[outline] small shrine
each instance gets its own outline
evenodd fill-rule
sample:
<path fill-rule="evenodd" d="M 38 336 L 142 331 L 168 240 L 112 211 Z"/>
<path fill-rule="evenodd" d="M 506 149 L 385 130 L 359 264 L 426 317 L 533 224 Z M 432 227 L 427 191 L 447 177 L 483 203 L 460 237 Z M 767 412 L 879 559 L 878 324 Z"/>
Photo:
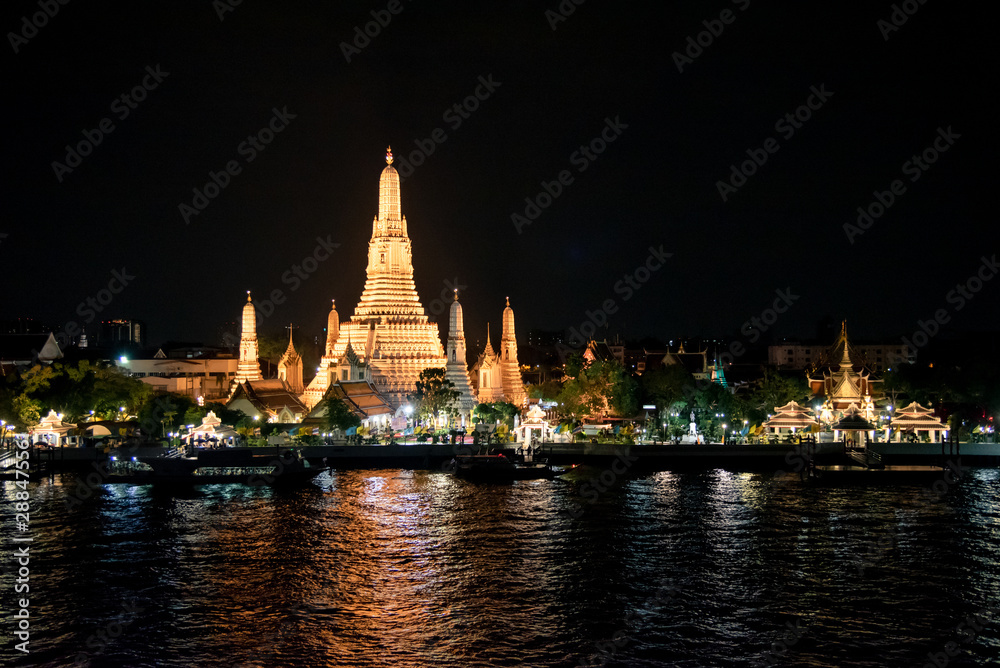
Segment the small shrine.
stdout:
<path fill-rule="evenodd" d="M 71 430 L 75 429 L 78 425 L 71 423 L 64 423 L 62 420 L 62 414 L 57 414 L 54 410 L 50 410 L 48 414 L 42 418 L 37 426 L 30 430 L 35 442 L 45 442 L 54 445 L 58 445 L 63 444 L 65 438 Z"/>
<path fill-rule="evenodd" d="M 787 433 L 794 433 L 798 430 L 811 429 L 819 424 L 812 415 L 812 411 L 794 401 L 790 401 L 785 406 L 775 407 L 775 414 L 763 423 L 763 427 L 773 434 L 781 434 L 783 429 Z"/>
<path fill-rule="evenodd" d="M 943 434 L 948 431 L 949 427 L 941 422 L 939 418 L 935 417 L 932 410 L 924 407 L 914 401 L 907 406 L 898 410 L 893 417 L 890 423 L 893 433 L 893 441 L 898 442 L 909 439 L 923 440 L 925 436 L 929 442 L 937 443 L 943 440 Z"/>
<path fill-rule="evenodd" d="M 551 441 L 554 433 L 554 429 L 545 418 L 545 413 L 539 405 L 535 404 L 529 409 L 524 418 L 514 430 L 515 435 L 518 442 L 529 444 L 536 441 L 540 443 L 547 441 Z"/>

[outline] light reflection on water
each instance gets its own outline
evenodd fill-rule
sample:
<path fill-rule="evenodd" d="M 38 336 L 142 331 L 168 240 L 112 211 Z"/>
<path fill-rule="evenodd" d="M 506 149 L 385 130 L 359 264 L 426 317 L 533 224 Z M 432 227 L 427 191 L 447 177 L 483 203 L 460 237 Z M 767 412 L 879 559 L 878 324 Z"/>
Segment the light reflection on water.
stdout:
<path fill-rule="evenodd" d="M 606 665 L 749 666 L 794 623 L 808 628 L 784 661 L 790 666 L 923 665 L 928 651 L 941 651 L 965 614 L 1000 603 L 998 470 L 977 470 L 942 501 L 930 502 L 919 486 L 819 488 L 772 484 L 768 474 L 719 471 L 663 472 L 634 477 L 601 494 L 576 520 L 570 511 L 581 499 L 579 482 L 527 481 L 504 485 L 475 485 L 442 473 L 395 470 L 340 472 L 298 491 L 222 485 L 174 496 L 146 487 L 106 486 L 78 508 L 65 507 L 77 481 L 69 474 L 32 486 L 32 608 L 34 619 L 31 660 L 37 665 L 68 665 L 84 651 L 93 665 L 164 666 L 221 665 L 574 666 L 613 638 L 620 640 Z M 997 625 L 988 628 L 949 665 L 987 665 L 1000 654 Z M 121 614 L 122 603 L 134 600 L 145 610 L 99 653 L 86 642 Z M 0 577 L 5 602 L 14 586 L 7 569 Z M 666 586 L 677 586 L 677 596 L 665 603 L 656 596 Z M 10 504 L 4 506 L 5 533 L 13 525 Z"/>

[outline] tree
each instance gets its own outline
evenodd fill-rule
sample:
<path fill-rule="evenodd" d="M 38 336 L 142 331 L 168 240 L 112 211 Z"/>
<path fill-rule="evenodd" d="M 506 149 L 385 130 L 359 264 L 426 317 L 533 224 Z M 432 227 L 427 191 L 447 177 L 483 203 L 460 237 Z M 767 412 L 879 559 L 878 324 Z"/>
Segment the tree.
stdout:
<path fill-rule="evenodd" d="M 601 420 L 609 413 L 613 412 L 618 415 L 626 417 L 634 415 L 638 408 L 638 384 L 617 360 L 595 361 L 578 369 L 575 364 L 567 363 L 567 374 L 569 378 L 564 384 L 558 398 L 561 414 L 574 419 L 587 418 Z"/>
<path fill-rule="evenodd" d="M 492 403 L 481 403 L 477 405 L 473 411 L 474 416 L 473 421 L 485 424 L 494 424 L 498 422 L 502 424 L 506 424 L 511 430 L 514 426 L 514 419 L 521 414 L 521 410 L 514 404 L 507 402 L 496 402 Z"/>
<path fill-rule="evenodd" d="M 330 396 L 327 401 L 326 412 L 326 427 L 328 431 L 340 430 L 345 432 L 352 427 L 357 427 L 361 425 L 361 420 L 347 405 L 343 400 L 338 397 Z"/>
<path fill-rule="evenodd" d="M 40 422 L 40 404 L 23 393 L 13 398 L 12 405 L 15 419 L 19 427 L 25 430 L 29 430 Z"/>
<path fill-rule="evenodd" d="M 455 404 L 460 397 L 460 393 L 454 389 L 454 384 L 446 378 L 446 368 L 428 368 L 421 372 L 420 377 L 416 384 L 416 392 L 408 398 L 414 405 L 414 412 L 419 418 L 428 419 L 435 419 L 440 412 L 451 413 Z"/>
<path fill-rule="evenodd" d="M 546 401 L 555 401 L 562 389 L 562 383 L 555 380 L 549 380 L 539 384 L 532 384 L 527 387 L 527 393 L 530 398 Z"/>
<path fill-rule="evenodd" d="M 750 403 L 752 408 L 764 414 L 772 412 L 774 408 L 782 406 L 791 401 L 804 402 L 810 393 L 804 377 L 797 376 L 793 378 L 786 377 L 770 369 L 765 369 L 762 378 L 757 380 L 751 394 Z"/>
<path fill-rule="evenodd" d="M 693 377 L 684 366 L 677 364 L 668 364 L 647 372 L 640 377 L 640 384 L 643 395 L 650 403 L 654 403 L 661 411 L 668 409 L 674 404 L 685 399 L 695 388 L 695 382 Z"/>

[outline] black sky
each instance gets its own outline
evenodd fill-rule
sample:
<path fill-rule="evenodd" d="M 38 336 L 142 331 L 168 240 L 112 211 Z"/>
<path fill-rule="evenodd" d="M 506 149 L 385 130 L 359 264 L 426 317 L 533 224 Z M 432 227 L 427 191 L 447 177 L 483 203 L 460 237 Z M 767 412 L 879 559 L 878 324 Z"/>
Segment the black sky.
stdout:
<path fill-rule="evenodd" d="M 136 277 L 99 315 L 146 320 L 151 342 L 173 339 L 215 341 L 218 323 L 237 318 L 247 288 L 260 297 L 278 288 L 288 298 L 263 325 L 274 332 L 290 320 L 315 333 L 322 327 L 331 297 L 348 317 L 360 295 L 385 145 L 404 158 L 440 127 L 447 138 L 403 184 L 402 201 L 413 245 L 418 292 L 428 308 L 455 278 L 462 288 L 467 338 L 481 341 L 488 320 L 496 337 L 505 295 L 515 308 L 519 331 L 577 327 L 608 298 L 616 301 L 609 331 L 630 337 L 734 334 L 786 287 L 801 297 L 776 325 L 780 334 L 811 337 L 820 318 L 847 318 L 858 337 L 907 335 L 938 308 L 950 310 L 952 331 L 994 327 L 1000 281 L 990 282 L 958 313 L 945 296 L 997 251 L 993 200 L 992 38 L 988 22 L 963 6 L 927 2 L 885 41 L 877 23 L 894 12 L 891 4 L 716 2 L 674 6 L 587 0 L 553 30 L 545 13 L 560 3 L 408 3 L 348 64 L 341 48 L 387 3 L 273 3 L 245 0 L 223 18 L 210 1 L 190 3 L 68 3 L 15 53 L 7 36 L 7 213 L 0 229 L 6 288 L 1 319 L 29 316 L 57 324 L 80 321 L 76 306 L 106 287 L 114 269 Z M 724 203 L 715 184 L 771 136 L 781 148 Z M 187 225 L 177 208 L 232 159 L 243 171 Z M 897 178 L 907 189 L 870 229 L 850 243 L 843 227 Z M 520 235 L 510 219 L 564 169 L 574 181 Z M 116 127 L 59 183 L 51 165 L 108 116 Z M 950 126 L 961 137 L 914 183 L 901 166 Z M 736 17 L 681 73 L 672 57 L 726 8 Z M 241 142 L 267 125 L 276 107 L 296 116 L 251 163 L 238 152 Z M 834 93 L 790 139 L 776 131 L 774 122 L 806 102 L 812 86 Z M 660 246 L 673 255 L 628 301 L 614 286 Z M 341 245 L 296 291 L 281 277 L 316 248 L 318 236 Z M 158 65 L 169 75 L 121 121 L 110 104 Z M 599 135 L 610 117 L 628 126 L 583 173 L 572 153 Z M 500 84 L 456 129 L 442 114 L 475 92 L 481 76 Z M 37 3 L 5 4 L 4 32 L 22 31 L 22 17 L 39 11 Z"/>

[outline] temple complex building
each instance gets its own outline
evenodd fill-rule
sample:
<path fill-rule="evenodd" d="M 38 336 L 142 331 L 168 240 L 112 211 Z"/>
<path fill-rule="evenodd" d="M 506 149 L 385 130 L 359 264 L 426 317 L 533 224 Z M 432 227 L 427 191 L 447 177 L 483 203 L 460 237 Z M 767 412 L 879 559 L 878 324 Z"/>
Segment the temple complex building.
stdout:
<path fill-rule="evenodd" d="M 507 297 L 505 308 L 503 312 L 503 323 L 500 356 L 501 376 L 504 396 L 506 401 L 518 406 L 524 403 L 526 395 L 517 357 L 517 347 L 515 333 L 514 314 Z"/>
<path fill-rule="evenodd" d="M 262 379 L 258 356 L 258 344 L 256 332 L 256 312 L 251 300 L 250 291 L 247 291 L 247 301 L 243 308 L 241 334 L 237 372 L 234 383 L 238 385 L 243 382 Z"/>
<path fill-rule="evenodd" d="M 487 339 L 484 351 L 479 356 L 473 368 L 473 375 L 476 380 L 475 387 L 477 398 L 480 403 L 488 403 L 501 402 L 505 400 L 503 392 L 500 362 L 499 357 L 491 345 L 489 327 L 488 323 L 487 330 Z"/>
<path fill-rule="evenodd" d="M 414 286 L 411 243 L 408 235 L 406 218 L 402 215 L 399 174 L 392 165 L 393 157 L 390 149 L 385 156 L 387 164 L 380 176 L 378 213 L 373 220 L 368 252 L 367 277 L 361 298 L 350 319 L 328 328 L 326 348 L 316 376 L 303 394 L 303 401 L 311 408 L 323 397 L 333 380 L 367 379 L 397 408 L 413 393 L 421 372 L 429 368 L 446 368 L 446 360 L 437 325 L 429 321 Z M 337 317 L 333 309 L 329 321 Z"/>
<path fill-rule="evenodd" d="M 873 378 L 861 355 L 856 352 L 848 340 L 845 323 L 837 340 L 824 356 L 822 365 L 812 374 L 808 374 L 808 381 L 813 394 L 823 399 L 821 414 L 824 421 L 829 422 L 843 417 L 853 405 L 865 419 L 873 419 L 875 414 L 874 403 L 876 399 L 880 398 L 881 380 Z"/>
<path fill-rule="evenodd" d="M 488 325 L 486 346 L 473 368 L 473 377 L 476 381 L 475 388 L 480 403 L 507 402 L 520 406 L 525 402 L 526 394 L 517 355 L 514 315 L 508 299 L 503 314 L 503 323 L 501 343 L 499 353 L 495 352 L 491 344 Z"/>
<path fill-rule="evenodd" d="M 447 360 L 446 371 L 446 379 L 450 381 L 459 395 L 457 409 L 464 414 L 470 413 L 478 402 L 470 380 L 467 361 L 466 343 L 464 333 L 464 321 L 462 307 L 458 299 L 458 292 L 456 288 L 454 299 L 450 309 L 448 337 L 446 351 Z"/>
<path fill-rule="evenodd" d="M 296 394 L 300 394 L 304 391 L 303 380 L 303 364 L 301 356 L 297 353 L 294 347 L 292 337 L 292 327 L 289 325 L 289 343 L 287 348 L 278 365 L 278 378 L 283 381 L 290 391 Z"/>

